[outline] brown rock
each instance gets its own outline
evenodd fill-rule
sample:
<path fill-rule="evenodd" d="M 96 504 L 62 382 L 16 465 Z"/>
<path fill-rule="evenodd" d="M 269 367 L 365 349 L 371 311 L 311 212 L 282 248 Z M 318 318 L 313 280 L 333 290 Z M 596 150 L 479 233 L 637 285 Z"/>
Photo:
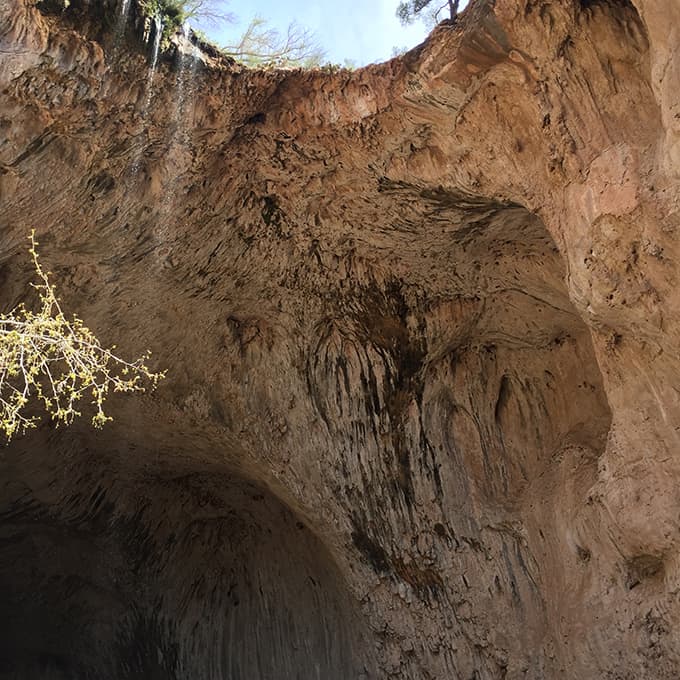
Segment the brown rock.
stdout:
<path fill-rule="evenodd" d="M 30 0 L 6 0 L 0 8 L 0 196 L 3 307 L 25 299 L 30 270 L 25 238 L 33 226 L 64 303 L 103 338 L 132 356 L 149 347 L 168 376 L 158 391 L 138 399 L 111 399 L 114 422 L 99 432 L 83 423 L 57 432 L 48 423 L 5 449 L 0 459 L 0 678 L 277 678 L 675 679 L 680 671 L 677 594 L 680 501 L 677 237 L 680 226 L 680 8 L 675 0 L 480 0 L 406 56 L 352 72 L 250 71 L 210 56 L 199 64 L 164 56 L 152 80 L 144 53 L 101 23 L 113 5 L 76 2 L 65 12 L 43 16 Z"/>

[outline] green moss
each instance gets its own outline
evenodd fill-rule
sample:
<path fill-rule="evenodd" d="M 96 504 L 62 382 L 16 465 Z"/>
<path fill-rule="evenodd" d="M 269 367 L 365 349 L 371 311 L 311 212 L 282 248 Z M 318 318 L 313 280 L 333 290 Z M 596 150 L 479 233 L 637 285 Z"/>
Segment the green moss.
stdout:
<path fill-rule="evenodd" d="M 187 18 L 185 3 L 181 0 L 141 0 L 139 5 L 145 16 L 152 17 L 158 17 L 162 20 L 163 30 L 161 44 L 166 48 L 172 35 L 176 33 L 181 27 Z"/>

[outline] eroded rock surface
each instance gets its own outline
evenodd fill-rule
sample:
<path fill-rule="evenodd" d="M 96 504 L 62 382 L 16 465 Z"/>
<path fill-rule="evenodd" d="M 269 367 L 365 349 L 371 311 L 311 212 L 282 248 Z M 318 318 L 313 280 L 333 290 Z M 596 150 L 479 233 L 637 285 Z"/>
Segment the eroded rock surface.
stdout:
<path fill-rule="evenodd" d="M 0 8 L 0 158 L 2 304 L 7 310 L 26 297 L 30 270 L 25 238 L 33 227 L 64 302 L 103 337 L 133 356 L 150 347 L 168 377 L 154 395 L 110 401 L 115 422 L 101 431 L 42 427 L 5 448 L 0 459 L 0 678 L 73 678 L 312 679 L 676 678 L 680 669 L 678 582 L 680 467 L 678 432 L 678 301 L 680 10 L 675 0 L 477 0 L 453 26 L 440 25 L 425 44 L 399 59 L 351 72 L 250 71 L 213 59 L 163 58 L 152 80 L 142 48 L 115 27 L 115 7 L 74 1 L 64 14 L 43 14 L 28 0 L 7 0 Z"/>

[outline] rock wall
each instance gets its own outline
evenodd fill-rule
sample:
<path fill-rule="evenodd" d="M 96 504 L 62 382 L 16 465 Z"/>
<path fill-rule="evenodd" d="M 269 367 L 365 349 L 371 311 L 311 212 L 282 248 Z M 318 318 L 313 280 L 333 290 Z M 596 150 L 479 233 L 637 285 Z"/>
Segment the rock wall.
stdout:
<path fill-rule="evenodd" d="M 28 0 L 7 0 L 0 8 L 0 279 L 5 310 L 30 296 L 26 236 L 33 227 L 64 302 L 107 342 L 134 356 L 149 347 L 168 377 L 154 394 L 110 401 L 115 421 L 100 432 L 81 424 L 57 431 L 47 423 L 4 449 L 0 461 L 0 678 L 411 679 L 677 678 L 680 665 L 678 582 L 679 503 L 677 262 L 680 221 L 679 8 L 674 0 L 479 0 L 405 57 L 354 71 L 249 71 L 220 59 L 165 54 L 154 75 L 136 38 L 118 27 L 114 6 L 75 2 L 62 14 L 43 14 Z"/>

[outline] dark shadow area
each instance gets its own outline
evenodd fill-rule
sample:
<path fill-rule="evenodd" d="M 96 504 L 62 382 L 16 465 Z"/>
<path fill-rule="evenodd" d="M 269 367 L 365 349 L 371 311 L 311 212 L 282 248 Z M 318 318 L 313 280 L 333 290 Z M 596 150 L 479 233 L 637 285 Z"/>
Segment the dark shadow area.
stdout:
<path fill-rule="evenodd" d="M 90 453 L 82 440 L 64 433 L 47 443 L 35 435 L 13 445 L 3 462 L 0 528 L 0 678 L 32 679 L 163 680 L 174 678 L 248 680 L 362 677 L 363 665 L 356 660 L 360 635 L 351 599 L 324 548 L 304 524 L 268 492 L 244 480 L 227 475 L 164 470 L 140 479 L 121 471 L 102 453 Z M 70 445 L 81 452 L 78 456 L 63 453 Z M 62 454 L 66 469 L 55 469 Z"/>

